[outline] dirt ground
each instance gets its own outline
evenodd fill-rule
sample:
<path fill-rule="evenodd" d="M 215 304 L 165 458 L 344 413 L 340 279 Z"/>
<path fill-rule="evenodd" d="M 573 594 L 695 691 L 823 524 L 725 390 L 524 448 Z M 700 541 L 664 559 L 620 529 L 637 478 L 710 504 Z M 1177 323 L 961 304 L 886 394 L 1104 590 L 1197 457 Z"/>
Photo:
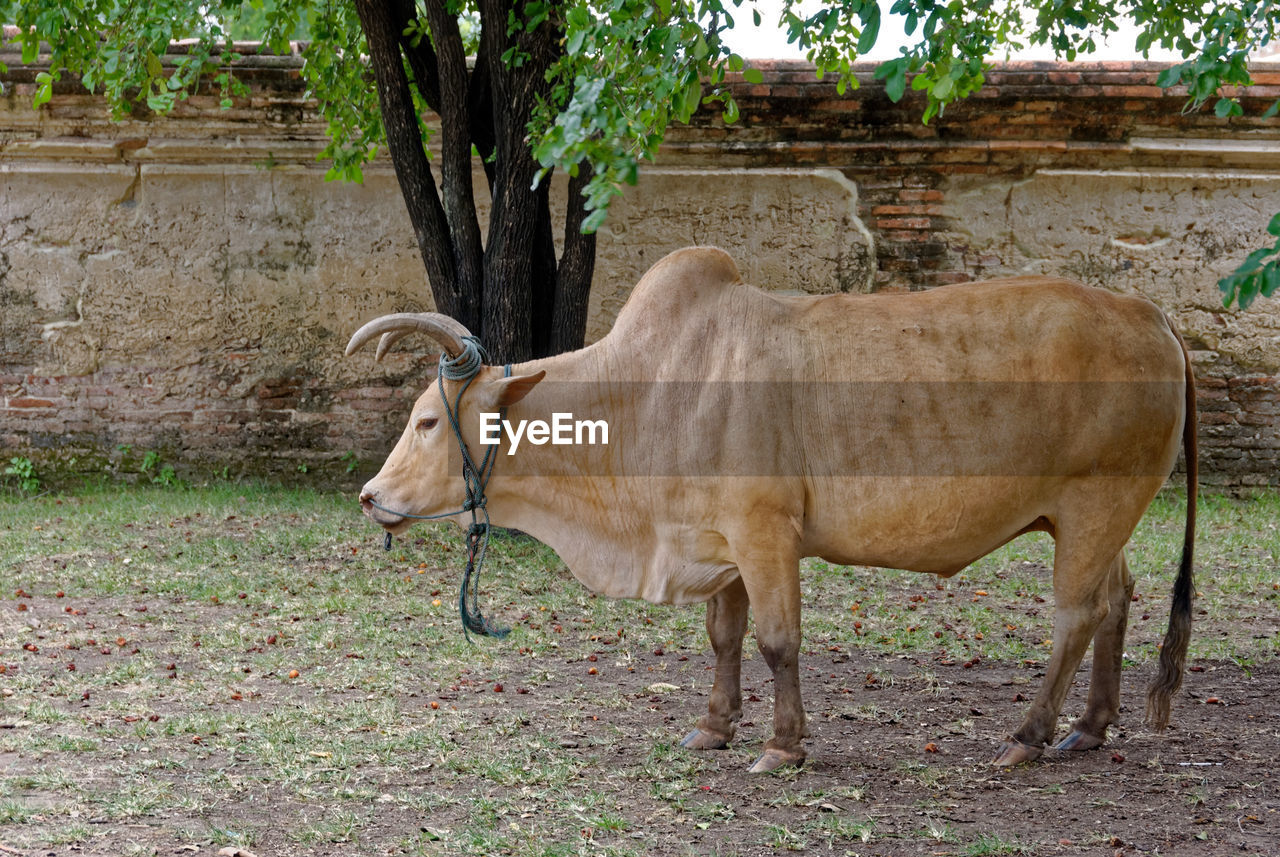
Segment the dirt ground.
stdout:
<path fill-rule="evenodd" d="M 1177 855 L 1280 854 L 1280 795 L 1275 764 L 1280 725 L 1280 670 L 1273 661 L 1246 672 L 1233 663 L 1196 663 L 1176 704 L 1174 727 L 1159 737 L 1140 725 L 1141 695 L 1149 668 L 1126 672 L 1123 723 L 1102 750 L 1078 754 L 1047 754 L 1040 762 L 1007 771 L 987 765 L 1001 737 L 1017 723 L 1040 674 L 1020 665 L 986 662 L 972 664 L 830 652 L 805 656 L 805 693 L 811 728 L 810 760 L 801 771 L 761 777 L 744 773 L 768 733 L 772 685 L 759 658 L 746 663 L 747 711 L 733 748 L 699 755 L 672 748 L 664 760 L 686 765 L 680 776 L 659 775 L 669 790 L 656 793 L 635 774 L 653 762 L 653 742 L 674 744 L 703 710 L 712 662 L 707 654 L 633 652 L 635 670 L 593 684 L 594 695 L 614 701 L 598 709 L 582 698 L 563 699 L 554 690 L 580 682 L 585 654 L 541 664 L 540 685 L 518 693 L 493 693 L 494 681 L 512 675 L 501 668 L 428 693 L 404 692 L 393 701 L 407 723 L 438 716 L 422 699 L 440 700 L 456 717 L 452 741 L 476 754 L 501 753 L 513 730 L 548 735 L 598 792 L 614 796 L 622 817 L 617 833 L 584 829 L 574 846 L 542 853 L 771 854 L 786 851 L 841 855 L 1128 854 Z M 310 808 L 275 792 L 257 757 L 195 756 L 191 737 L 183 735 L 156 741 L 155 750 L 174 760 L 149 774 L 179 790 L 196 769 L 222 765 L 236 769 L 242 785 L 219 799 L 216 816 L 258 831 L 249 851 L 257 856 L 487 852 L 440 834 L 479 825 L 473 781 L 441 777 L 433 765 L 407 756 L 392 764 L 394 786 L 409 793 L 454 788 L 430 812 L 375 796 L 356 842 L 301 842 L 291 834 Z M 49 847 L 4 845 L 4 855 L 216 854 L 219 843 L 200 840 L 209 819 L 182 807 L 159 806 L 127 821 L 87 818 L 93 839 Z M 564 813 L 557 799 L 500 778 L 481 789 L 489 798 L 524 794 L 522 815 L 537 819 L 545 799 L 548 812 Z M 65 772 L 71 778 L 99 779 L 111 753 L 86 754 L 80 771 L 73 762 Z M 287 690 L 253 695 L 259 712 L 298 703 Z M 120 718 L 118 709 L 106 700 L 81 702 L 79 717 Z M 0 769 L 12 773 L 28 768 L 21 753 L 0 754 Z M 700 693 L 669 692 L 646 667 L 658 668 L 664 685 L 702 687 Z M 0 721 L 5 729 L 31 729 L 10 710 Z M 1083 672 L 1065 709 L 1079 711 Z M 0 842 L 14 842 L 18 828 L 0 824 Z M 77 657 L 80 668 L 93 670 L 92 652 Z"/>
<path fill-rule="evenodd" d="M 751 696 L 735 747 L 712 754 L 692 796 L 738 821 L 701 830 L 660 803 L 633 793 L 629 817 L 646 854 L 768 854 L 786 851 L 863 855 L 1040 854 L 1280 855 L 1280 783 L 1276 771 L 1276 741 L 1280 734 L 1280 671 L 1272 662 L 1247 674 L 1232 663 L 1197 663 L 1176 703 L 1176 724 L 1160 736 L 1141 725 L 1142 695 L 1150 670 L 1126 672 L 1124 724 L 1114 728 L 1108 746 L 1089 753 L 1049 753 L 1035 764 L 1001 770 L 988 765 L 1002 737 L 1017 724 L 1041 674 L 999 663 L 941 665 L 908 658 L 879 659 L 839 655 L 807 658 L 806 703 L 810 717 L 809 761 L 801 771 L 779 777 L 753 777 L 745 773 L 769 733 L 771 682 L 760 660 L 748 663 L 743 692 Z M 630 710 L 583 711 L 581 729 L 566 740 L 589 748 L 601 777 L 638 765 L 645 750 L 615 736 L 643 734 L 660 726 L 674 743 L 702 712 L 705 697 L 655 696 L 642 681 L 617 688 L 639 700 Z M 760 828 L 799 831 L 851 811 L 863 821 L 841 837 L 801 836 L 760 843 L 734 834 Z M 711 667 L 711 658 L 696 655 L 663 678 L 677 686 Z M 503 707 L 480 692 L 469 703 L 479 730 Z M 1074 713 L 1083 707 L 1083 671 L 1065 709 Z M 923 687 L 918 677 L 922 666 L 936 677 L 936 687 Z M 532 719 L 556 700 L 525 706 Z"/>
<path fill-rule="evenodd" d="M 922 626 L 990 618 L 999 636 L 1027 635 L 1021 651 L 1035 655 L 1049 609 L 1022 589 L 1049 579 L 1029 562 L 1014 562 L 933 588 L 915 578 L 811 573 L 801 680 L 811 734 L 804 768 L 757 777 L 745 773 L 770 731 L 773 684 L 758 654 L 744 661 L 745 719 L 730 750 L 694 753 L 675 746 L 705 709 L 713 666 L 698 610 L 594 599 L 534 546 L 508 544 L 505 570 L 488 578 L 489 608 L 519 626 L 507 640 L 463 643 L 449 599 L 456 583 L 456 541 L 430 536 L 401 558 L 372 548 L 368 530 L 336 503 L 290 518 L 263 509 L 248 519 L 234 498 L 201 519 L 180 496 L 165 523 L 112 525 L 27 550 L 24 532 L 47 532 L 36 515 L 13 527 L 0 610 L 0 856 L 208 855 L 237 846 L 258 857 L 365 855 L 766 855 L 787 852 L 875 857 L 980 857 L 984 855 L 1280 855 L 1280 783 L 1275 770 L 1280 726 L 1280 661 L 1269 657 L 1277 616 L 1274 565 L 1252 567 L 1239 594 L 1196 621 L 1199 640 L 1230 633 L 1258 657 L 1192 661 L 1168 731 L 1157 736 L 1142 724 L 1143 697 L 1168 590 L 1165 580 L 1153 581 L 1130 625 L 1134 660 L 1124 671 L 1121 721 L 1100 751 L 1047 755 L 1015 770 L 987 764 L 1024 713 L 1043 675 L 1041 656 L 956 658 L 954 650 L 905 655 L 849 637 L 850 599 L 863 598 L 863 619 L 876 591 Z M 1065 705 L 1059 735 L 1083 706 L 1088 674 L 1082 670 Z M 1221 570 L 1257 551 L 1253 538 L 1228 559 L 1207 557 Z M 1225 575 L 1200 577 L 1210 594 L 1224 590 Z"/>

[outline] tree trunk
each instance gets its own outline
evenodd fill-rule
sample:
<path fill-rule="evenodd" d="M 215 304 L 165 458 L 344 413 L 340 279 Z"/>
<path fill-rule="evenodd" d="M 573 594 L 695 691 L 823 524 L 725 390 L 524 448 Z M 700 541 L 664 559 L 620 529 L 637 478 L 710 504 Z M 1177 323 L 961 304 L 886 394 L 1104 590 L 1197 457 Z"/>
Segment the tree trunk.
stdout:
<path fill-rule="evenodd" d="M 474 309 L 476 296 L 463 293 L 457 278 L 453 260 L 451 236 L 424 147 L 399 43 L 406 22 L 397 14 L 399 3 L 374 0 L 356 0 L 355 6 L 368 42 L 388 147 L 438 309 L 465 324 L 479 321 Z"/>
<path fill-rule="evenodd" d="M 414 45 L 404 32 L 417 13 L 414 0 L 356 0 L 356 8 L 367 38 L 390 153 L 437 306 L 480 337 L 494 363 L 516 362 L 582 347 L 596 240 L 580 234 L 585 170 L 571 180 L 563 258 L 556 262 L 547 176 L 535 190 L 531 186 L 538 169 L 527 140 L 527 125 L 539 98 L 550 94 L 545 74 L 558 57 L 563 33 L 554 15 L 535 28 L 507 30 L 512 14 L 520 20 L 524 6 L 511 0 L 478 0 L 481 21 L 480 46 L 473 71 L 468 71 L 456 16 L 449 14 L 445 0 L 424 0 L 431 36 Z M 411 85 L 441 120 L 439 169 L 441 181 L 437 188 L 416 114 Z M 492 202 L 487 240 L 482 245 L 473 190 L 473 145 L 480 154 Z M 509 64 L 502 58 L 514 47 L 523 61 Z"/>

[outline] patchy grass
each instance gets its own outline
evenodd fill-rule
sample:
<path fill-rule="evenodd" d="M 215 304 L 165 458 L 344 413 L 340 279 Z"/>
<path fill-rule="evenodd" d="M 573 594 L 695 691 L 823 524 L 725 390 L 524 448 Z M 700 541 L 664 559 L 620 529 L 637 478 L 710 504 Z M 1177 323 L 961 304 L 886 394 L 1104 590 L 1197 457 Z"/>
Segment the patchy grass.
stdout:
<path fill-rule="evenodd" d="M 811 766 L 761 778 L 741 774 L 769 733 L 772 682 L 749 642 L 743 683 L 748 705 L 737 743 L 725 753 L 688 753 L 674 745 L 704 708 L 712 677 L 701 608 L 668 608 L 596 598 L 571 579 L 553 552 L 529 538 L 496 535 L 483 582 L 483 609 L 514 628 L 506 640 L 467 642 L 455 615 L 462 540 L 444 524 L 420 527 L 387 552 L 350 497 L 270 486 L 110 489 L 0 503 L 0 845 L 26 852 L 167 853 L 187 845 L 210 851 L 229 845 L 271 854 L 755 855 L 792 851 L 870 854 L 1059 854 L 1143 836 L 1163 849 L 1194 847 L 1202 835 L 1235 853 L 1251 853 L 1254 816 L 1260 843 L 1276 822 L 1268 791 L 1240 788 L 1269 777 L 1262 738 L 1276 727 L 1260 707 L 1276 684 L 1273 660 L 1280 645 L 1280 495 L 1202 500 L 1193 656 L 1198 666 L 1174 716 L 1202 725 L 1235 715 L 1239 725 L 1222 739 L 1249 748 L 1247 729 L 1257 729 L 1265 765 L 1242 750 L 1189 769 L 1174 760 L 1213 745 L 1202 727 L 1189 748 L 1131 728 L 1117 737 L 1155 799 L 1156 814 L 1136 820 L 1123 808 L 1135 784 L 1116 781 L 1106 752 L 1011 773 L 986 770 L 985 757 L 1018 718 L 1050 653 L 1052 540 L 1025 536 L 950 579 L 805 562 L 804 690 L 815 738 Z M 1164 628 L 1185 507 L 1171 494 L 1154 504 L 1129 549 L 1138 584 L 1125 663 L 1131 673 L 1147 673 Z M 1113 826 L 1103 838 L 1092 821 L 1049 831 L 1031 822 L 1061 805 L 1087 806 Z M 1126 694 L 1140 695 L 1141 678 L 1126 676 Z"/>

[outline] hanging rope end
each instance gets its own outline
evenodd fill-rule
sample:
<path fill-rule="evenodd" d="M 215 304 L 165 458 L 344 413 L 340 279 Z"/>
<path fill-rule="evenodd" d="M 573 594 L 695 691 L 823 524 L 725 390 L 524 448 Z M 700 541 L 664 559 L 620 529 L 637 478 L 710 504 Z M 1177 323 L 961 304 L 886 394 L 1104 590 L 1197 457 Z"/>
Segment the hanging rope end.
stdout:
<path fill-rule="evenodd" d="M 497 625 L 483 615 L 479 609 L 468 603 L 467 591 L 465 585 L 459 599 L 459 611 L 465 637 L 470 642 L 472 633 L 484 637 L 503 639 L 510 633 L 510 628 Z"/>
<path fill-rule="evenodd" d="M 487 521 L 475 522 L 468 528 L 467 537 L 468 558 L 459 593 L 459 611 L 465 634 L 469 642 L 471 632 L 481 636 L 501 639 L 509 634 L 510 628 L 500 626 L 492 622 L 484 616 L 477 605 L 479 570 L 483 563 L 487 545 L 490 527 Z"/>

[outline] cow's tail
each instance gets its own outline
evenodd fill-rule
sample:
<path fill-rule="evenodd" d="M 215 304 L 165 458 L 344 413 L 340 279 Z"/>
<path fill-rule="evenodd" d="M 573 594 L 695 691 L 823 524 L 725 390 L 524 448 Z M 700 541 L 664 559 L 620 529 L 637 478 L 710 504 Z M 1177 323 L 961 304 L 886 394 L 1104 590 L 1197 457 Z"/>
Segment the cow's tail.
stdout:
<path fill-rule="evenodd" d="M 1185 413 L 1183 437 L 1187 484 L 1187 505 L 1183 549 L 1178 573 L 1174 584 L 1169 624 L 1160 652 L 1158 674 L 1149 687 L 1147 697 L 1147 720 L 1157 730 L 1163 730 L 1169 721 L 1172 697 L 1181 687 L 1192 625 L 1193 575 L 1193 560 L 1198 482 L 1197 411 L 1194 379 L 1189 351 L 1171 324 L 1183 350 L 1185 365 Z"/>

